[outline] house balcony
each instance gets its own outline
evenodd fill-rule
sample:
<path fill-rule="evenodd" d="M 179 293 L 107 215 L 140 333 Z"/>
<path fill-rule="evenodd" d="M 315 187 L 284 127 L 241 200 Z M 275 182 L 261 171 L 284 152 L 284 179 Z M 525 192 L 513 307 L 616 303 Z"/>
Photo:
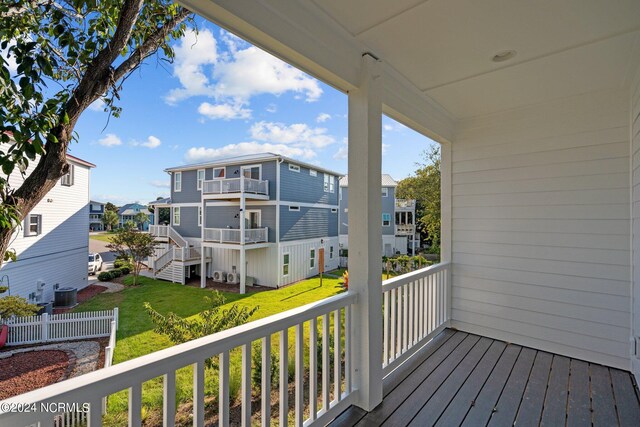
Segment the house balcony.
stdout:
<path fill-rule="evenodd" d="M 411 224 L 396 224 L 395 227 L 395 235 L 398 236 L 413 236 L 415 233 L 415 225 Z"/>
<path fill-rule="evenodd" d="M 213 243 L 239 245 L 242 243 L 241 238 L 241 229 L 219 228 L 204 228 L 204 242 Z M 268 227 L 262 228 L 248 228 L 244 230 L 244 245 L 250 245 L 268 242 Z"/>
<path fill-rule="evenodd" d="M 415 207 L 416 201 L 411 199 L 396 199 L 395 202 L 395 207 L 396 211 L 414 211 Z"/>
<path fill-rule="evenodd" d="M 203 182 L 202 190 L 203 198 L 208 199 L 236 199 L 243 195 L 248 199 L 265 200 L 269 199 L 269 180 L 260 180 L 243 177 L 238 178 L 231 178 L 207 180 Z"/>

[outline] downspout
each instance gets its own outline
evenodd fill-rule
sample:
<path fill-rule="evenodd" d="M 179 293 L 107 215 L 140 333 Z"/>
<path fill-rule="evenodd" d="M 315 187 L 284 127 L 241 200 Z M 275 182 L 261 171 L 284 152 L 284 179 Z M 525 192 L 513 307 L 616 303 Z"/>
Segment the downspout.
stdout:
<path fill-rule="evenodd" d="M 276 231 L 275 229 L 276 237 L 277 269 L 276 273 L 277 281 L 277 288 L 279 288 L 281 283 L 281 277 L 280 273 L 282 270 L 280 248 L 280 175 L 281 165 L 284 161 L 283 157 L 279 159 L 276 163 Z"/>

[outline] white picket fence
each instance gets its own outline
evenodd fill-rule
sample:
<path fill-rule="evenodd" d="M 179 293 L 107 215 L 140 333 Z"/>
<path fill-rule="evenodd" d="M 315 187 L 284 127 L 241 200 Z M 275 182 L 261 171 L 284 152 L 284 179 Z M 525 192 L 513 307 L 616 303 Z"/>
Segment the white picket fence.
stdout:
<path fill-rule="evenodd" d="M 49 315 L 45 313 L 37 316 L 15 317 L 0 320 L 0 324 L 4 323 L 8 325 L 8 335 L 7 346 L 39 343 L 64 341 L 72 339 L 83 339 L 110 336 L 112 330 L 111 323 L 115 321 L 117 328 L 118 316 L 118 307 L 111 310 L 96 311 L 77 313 L 69 313 Z"/>

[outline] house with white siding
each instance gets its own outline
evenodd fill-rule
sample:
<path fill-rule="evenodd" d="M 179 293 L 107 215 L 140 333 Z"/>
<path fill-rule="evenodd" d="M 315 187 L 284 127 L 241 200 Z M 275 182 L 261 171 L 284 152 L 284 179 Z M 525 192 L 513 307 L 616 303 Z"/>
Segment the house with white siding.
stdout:
<path fill-rule="evenodd" d="M 29 299 L 34 302 L 45 302 L 52 301 L 56 287 L 71 287 L 80 290 L 88 285 L 88 272 L 87 268 L 88 256 L 89 205 L 90 171 L 96 165 L 67 154 L 67 158 L 70 168 L 69 173 L 62 177 L 52 190 L 35 206 L 15 232 L 9 247 L 16 251 L 17 260 L 5 262 L 0 269 L 0 277 L 7 276 L 9 281 L 11 295 L 18 295 Z M 11 186 L 15 188 L 19 187 L 24 179 L 19 173 L 13 173 L 9 179 Z M 26 177 L 34 169 L 37 163 L 32 161 L 25 173 Z"/>
<path fill-rule="evenodd" d="M 409 199 L 396 199 L 396 192 L 397 182 L 389 174 L 382 174 L 381 187 L 382 209 L 381 223 L 382 231 L 382 253 L 386 256 L 393 256 L 397 254 L 405 255 L 409 253 L 414 255 L 419 243 L 419 236 L 416 231 L 415 220 L 415 213 L 416 201 Z M 348 200 L 349 196 L 348 181 L 348 175 L 340 179 L 339 190 L 339 240 L 341 249 L 348 249 L 348 237 L 349 215 Z"/>
<path fill-rule="evenodd" d="M 141 426 L 145 382 L 162 375 L 164 426 L 174 425 L 177 369 L 193 371 L 193 425 L 205 426 L 206 403 L 218 398 L 220 426 L 230 425 L 230 352 L 241 353 L 239 424 L 249 426 L 261 415 L 261 426 L 271 425 L 271 394 L 279 394 L 279 425 L 313 426 L 336 425 L 494 425 L 640 426 L 640 223 L 640 2 L 636 0 L 549 0 L 545 1 L 409 0 L 324 0 L 179 0 L 182 5 L 343 92 L 348 100 L 348 140 L 349 210 L 357 213 L 349 218 L 349 288 L 344 293 L 13 398 L 10 403 L 90 402 L 90 426 L 101 425 L 103 397 L 129 389 L 128 425 Z M 441 258 L 438 264 L 383 282 L 380 274 L 382 201 L 380 196 L 383 114 L 441 144 Z M 53 414 L 0 413 L 0 425 L 53 425 Z M 218 389 L 206 389 L 205 360 L 219 356 Z M 279 386 L 270 387 L 271 344 L 281 363 Z M 262 379 L 260 409 L 252 399 L 252 377 Z M 263 342 L 260 371 L 252 361 L 252 345 Z M 328 353 L 330 334 L 337 358 Z M 323 347 L 315 346 L 320 329 Z"/>
<path fill-rule="evenodd" d="M 316 275 L 319 271 L 319 264 L 324 256 L 324 271 L 338 268 L 338 180 L 341 174 L 276 154 L 266 153 L 223 159 L 218 161 L 165 169 L 171 176 L 171 199 L 153 202 L 155 208 L 171 208 L 171 223 L 166 226 L 156 224 L 150 227 L 150 232 L 163 241 L 152 264 L 156 277 L 183 283 L 191 275 L 200 275 L 203 287 L 207 278 L 238 284 L 243 292 L 247 283 L 276 288 Z"/>

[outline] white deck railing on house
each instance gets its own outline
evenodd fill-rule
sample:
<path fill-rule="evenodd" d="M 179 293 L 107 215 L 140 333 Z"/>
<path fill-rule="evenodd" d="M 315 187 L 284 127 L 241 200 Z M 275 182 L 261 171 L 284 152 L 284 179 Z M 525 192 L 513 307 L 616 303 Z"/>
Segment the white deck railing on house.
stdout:
<path fill-rule="evenodd" d="M 289 329 L 294 328 L 295 403 L 294 416 L 296 426 L 325 424 L 355 401 L 352 380 L 351 327 L 352 307 L 356 302 L 356 294 L 348 292 L 186 343 L 182 344 L 36 390 L 4 401 L 9 404 L 36 405 L 60 402 L 82 404 L 87 402 L 91 405 L 88 416 L 90 427 L 102 426 L 102 399 L 114 393 L 129 389 L 128 425 L 141 426 L 142 396 L 143 382 L 164 375 L 163 425 L 173 425 L 176 406 L 176 370 L 189 366 L 193 368 L 193 423 L 197 426 L 204 426 L 205 402 L 205 359 L 218 356 L 220 426 L 229 426 L 230 390 L 230 351 L 241 348 L 241 421 L 243 426 L 251 425 L 251 371 L 252 343 L 259 340 L 262 344 L 261 365 L 261 414 L 263 427 L 271 424 L 271 364 L 272 335 L 276 334 L 279 341 L 279 425 L 288 425 L 288 408 L 289 378 L 288 369 Z M 51 425 L 56 414 L 39 412 L 23 413 L 0 412 L 0 425 L 20 427 L 34 424 Z M 318 331 L 322 337 L 321 359 L 317 355 Z M 305 393 L 311 396 L 308 409 L 309 416 L 305 417 Z M 305 339 L 309 342 L 309 362 L 305 363 Z M 323 366 L 321 380 L 317 382 L 319 362 Z M 309 325 L 309 337 L 304 336 L 305 324 Z M 332 359 L 330 352 L 331 337 L 334 344 Z"/>
<path fill-rule="evenodd" d="M 450 264 L 444 263 L 428 267 L 383 281 L 383 372 L 387 374 L 413 354 L 421 345 L 441 331 L 447 324 L 450 318 L 450 303 L 451 287 L 449 275 L 450 271 Z"/>
<path fill-rule="evenodd" d="M 154 236 L 164 238 L 169 238 L 175 242 L 178 246 L 183 247 L 189 246 L 188 242 L 172 227 L 167 225 L 150 225 L 149 228 L 149 233 Z"/>
<path fill-rule="evenodd" d="M 214 228 L 204 228 L 204 241 L 208 242 L 223 243 L 228 243 L 239 244 L 241 240 L 241 229 Z M 268 227 L 263 228 L 249 229 L 245 229 L 245 243 L 253 243 L 268 242 Z"/>
<path fill-rule="evenodd" d="M 240 192 L 264 195 L 269 195 L 269 180 L 260 180 L 248 178 L 219 178 L 221 179 L 205 180 L 203 186 L 203 194 L 209 195 L 214 194 L 225 194 L 242 193 Z"/>
<path fill-rule="evenodd" d="M 410 210 L 415 208 L 415 200 L 411 199 L 396 199 L 395 202 L 395 207 L 398 209 L 406 209 Z"/>
<path fill-rule="evenodd" d="M 5 319 L 0 319 L 0 324 L 5 323 L 9 326 L 7 345 L 19 345 L 63 341 L 73 339 L 83 339 L 109 336 L 111 331 L 110 327 L 113 320 L 117 322 L 118 314 L 118 308 L 111 310 L 96 311 L 76 313 L 68 313 L 49 315 L 45 313 L 37 316 L 17 317 Z"/>
<path fill-rule="evenodd" d="M 201 256 L 199 251 L 194 247 L 173 247 L 173 259 L 177 261 L 181 261 L 182 262 L 196 259 L 200 259 Z"/>

